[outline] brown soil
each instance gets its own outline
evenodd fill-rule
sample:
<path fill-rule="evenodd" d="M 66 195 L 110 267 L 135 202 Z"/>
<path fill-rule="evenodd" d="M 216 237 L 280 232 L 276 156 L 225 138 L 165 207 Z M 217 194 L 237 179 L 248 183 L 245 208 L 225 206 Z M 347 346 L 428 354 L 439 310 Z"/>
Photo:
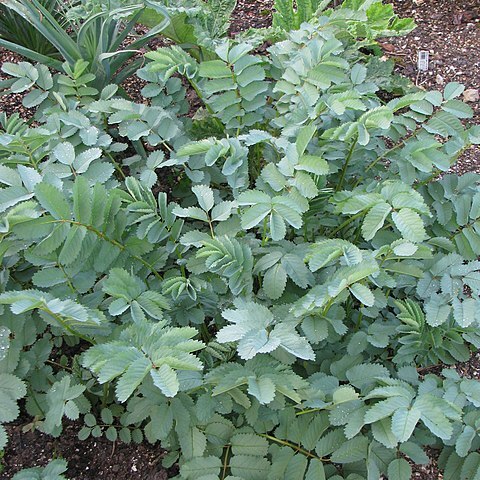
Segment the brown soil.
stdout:
<path fill-rule="evenodd" d="M 36 431 L 24 431 L 25 424 L 19 423 L 8 427 L 9 437 L 9 442 L 3 461 L 4 469 L 0 476 L 0 480 L 9 479 L 21 469 L 45 465 L 54 458 L 65 458 L 68 462 L 68 470 L 67 475 L 70 480 L 90 480 L 94 479 L 117 480 L 165 480 L 172 477 L 176 474 L 176 470 L 167 471 L 161 467 L 161 461 L 165 453 L 160 447 L 152 446 L 145 442 L 139 445 L 131 445 L 118 442 L 113 443 L 103 437 L 97 438 L 91 437 L 84 441 L 79 441 L 77 437 L 79 426 L 71 423 L 65 427 L 61 437 L 57 439 Z"/>
<path fill-rule="evenodd" d="M 476 0 L 464 0 L 460 2 L 449 0 L 387 0 L 394 4 L 395 12 L 404 17 L 413 17 L 418 27 L 408 36 L 385 40 L 383 44 L 385 55 L 396 60 L 398 64 L 397 70 L 425 89 L 442 89 L 449 82 L 459 82 L 465 85 L 466 89 L 480 90 L 480 2 Z M 470 171 L 480 172 L 480 148 L 476 146 L 466 151 L 454 168 L 455 173 L 461 174 Z M 428 72 L 417 72 L 417 55 L 420 50 L 428 51 L 430 55 L 430 67 Z M 475 113 L 471 123 L 480 124 L 480 101 L 469 102 Z"/>

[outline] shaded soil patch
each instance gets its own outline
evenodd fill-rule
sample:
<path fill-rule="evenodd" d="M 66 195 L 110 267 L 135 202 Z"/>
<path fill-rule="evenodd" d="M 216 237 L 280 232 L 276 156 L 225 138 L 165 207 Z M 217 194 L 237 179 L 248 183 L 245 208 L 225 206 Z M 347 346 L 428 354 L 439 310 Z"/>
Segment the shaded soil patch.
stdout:
<path fill-rule="evenodd" d="M 104 437 L 96 438 L 91 437 L 83 441 L 78 440 L 77 434 L 80 427 L 76 424 L 66 425 L 60 438 L 55 439 L 38 431 L 30 431 L 24 432 L 25 423 L 18 423 L 7 427 L 9 434 L 9 441 L 3 460 L 4 469 L 0 476 L 1 480 L 11 479 L 14 474 L 24 468 L 30 468 L 34 466 L 44 466 L 54 458 L 65 458 L 68 462 L 68 469 L 65 475 L 71 480 L 89 480 L 93 479 L 116 480 L 165 480 L 179 473 L 174 469 L 167 471 L 161 467 L 161 462 L 165 452 L 158 446 L 153 446 L 145 442 L 139 445 L 119 442 L 112 443 Z"/>

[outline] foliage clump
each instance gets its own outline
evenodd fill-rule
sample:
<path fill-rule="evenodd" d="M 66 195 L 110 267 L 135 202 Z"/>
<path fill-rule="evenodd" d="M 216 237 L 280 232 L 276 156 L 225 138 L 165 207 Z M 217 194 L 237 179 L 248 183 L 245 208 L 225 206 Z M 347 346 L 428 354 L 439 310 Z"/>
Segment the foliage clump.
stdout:
<path fill-rule="evenodd" d="M 479 463 L 480 383 L 460 376 L 450 365 L 466 360 L 479 347 L 480 297 L 480 176 L 469 174 L 459 177 L 447 173 L 465 149 L 480 142 L 480 127 L 463 124 L 473 111 L 458 99 L 464 86 L 450 82 L 442 92 L 418 90 L 393 76 L 391 64 L 365 52 L 377 36 L 410 30 L 410 22 L 400 22 L 381 2 L 349 2 L 337 10 L 319 10 L 317 16 L 294 31 L 282 31 L 265 54 L 254 53 L 257 41 L 214 39 L 212 56 L 205 60 L 174 44 L 146 54 L 147 63 L 136 74 L 147 82 L 141 93 L 149 102 L 138 104 L 124 97 L 115 84 L 92 88 L 93 76 L 82 59 L 54 74 L 41 64 L 3 64 L 12 92 L 25 92 L 24 105 L 36 107 L 35 124 L 16 117 L 0 117 L 0 205 L 1 219 L 0 422 L 7 423 L 18 417 L 21 398 L 37 429 L 55 436 L 61 435 L 64 418 L 83 421 L 79 438 L 106 436 L 111 440 L 159 443 L 169 450 L 163 466 L 179 463 L 181 480 L 289 479 L 409 480 L 412 463 L 428 464 L 427 447 L 439 450 L 445 478 L 476 479 Z M 167 168 L 177 180 L 170 194 L 158 193 L 158 173 Z M 190 118 L 185 85 L 192 86 L 203 106 Z M 428 373 L 431 366 L 444 365 L 440 374 Z M 52 467 L 58 475 L 64 472 L 63 463 Z M 2 426 L 1 447 L 8 441 Z"/>

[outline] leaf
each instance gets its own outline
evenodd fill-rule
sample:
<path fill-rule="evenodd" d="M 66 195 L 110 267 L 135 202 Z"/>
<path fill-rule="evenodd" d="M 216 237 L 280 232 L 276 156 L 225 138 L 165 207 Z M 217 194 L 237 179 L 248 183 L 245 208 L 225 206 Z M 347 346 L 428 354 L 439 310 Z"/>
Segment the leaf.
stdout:
<path fill-rule="evenodd" d="M 412 435 L 417 424 L 421 417 L 421 413 L 418 409 L 414 408 L 400 408 L 393 413 L 392 420 L 392 431 L 398 441 L 402 443 L 407 441 Z"/>
<path fill-rule="evenodd" d="M 350 292 L 363 304 L 369 307 L 373 306 L 375 302 L 375 297 L 371 291 L 368 287 L 364 285 L 359 283 L 355 283 L 349 287 Z"/>
<path fill-rule="evenodd" d="M 0 425 L 0 449 L 3 450 L 4 450 L 8 443 L 8 435 L 3 425 Z"/>
<path fill-rule="evenodd" d="M 179 383 L 177 375 L 173 369 L 169 365 L 163 364 L 157 369 L 151 370 L 151 375 L 155 386 L 156 386 L 168 397 L 174 397 L 178 393 L 179 387 Z"/>
<path fill-rule="evenodd" d="M 391 416 L 397 409 L 402 408 L 407 408 L 409 405 L 409 400 L 403 397 L 395 396 L 382 401 L 376 403 L 371 407 L 370 407 L 365 416 L 365 424 L 373 423 L 387 417 Z"/>
<path fill-rule="evenodd" d="M 73 167 L 77 173 L 85 173 L 88 169 L 91 163 L 102 156 L 102 151 L 98 148 L 91 148 L 79 154 L 75 159 L 73 163 Z"/>
<path fill-rule="evenodd" d="M 26 395 L 26 387 L 23 381 L 14 375 L 5 373 L 0 373 L 0 401 L 2 408 L 0 411 L 0 422 L 10 422 L 16 419 L 20 412 L 16 401 L 22 398 Z"/>
<path fill-rule="evenodd" d="M 362 436 L 358 436 L 348 440 L 340 446 L 337 450 L 332 453 L 331 459 L 333 462 L 343 464 L 347 463 L 351 463 L 363 460 L 367 458 L 367 453 L 369 442 L 368 438 Z"/>
<path fill-rule="evenodd" d="M 287 281 L 287 275 L 282 265 L 280 264 L 276 264 L 267 271 L 264 276 L 263 281 L 263 287 L 268 297 L 275 300 L 281 297 L 285 289 Z"/>
<path fill-rule="evenodd" d="M 53 154 L 56 159 L 63 164 L 72 166 L 75 159 L 75 150 L 73 146 L 70 142 L 64 142 L 57 145 L 53 151 Z"/>
<path fill-rule="evenodd" d="M 270 470 L 270 464 L 268 460 L 264 458 L 256 456 L 236 455 L 231 458 L 230 463 L 231 473 L 235 476 L 244 480 L 262 480 L 266 479 Z"/>
<path fill-rule="evenodd" d="M 295 167 L 296 170 L 305 171 L 317 175 L 327 175 L 329 172 L 329 167 L 327 162 L 322 157 L 310 155 L 302 155 L 300 158 L 298 163 Z"/>
<path fill-rule="evenodd" d="M 212 189 L 206 185 L 196 185 L 192 187 L 192 191 L 195 195 L 201 208 L 205 211 L 208 212 L 213 208 L 214 204 L 214 197 Z"/>
<path fill-rule="evenodd" d="M 475 429 L 468 425 L 464 427 L 462 433 L 458 437 L 455 446 L 455 450 L 459 457 L 466 457 L 471 449 L 472 442 L 477 435 Z"/>
<path fill-rule="evenodd" d="M 260 404 L 264 405 L 272 402 L 275 396 L 275 385 L 272 380 L 266 377 L 256 378 L 251 376 L 248 380 L 248 393 L 253 396 L 256 397 Z"/>
<path fill-rule="evenodd" d="M 465 89 L 465 86 L 457 82 L 449 82 L 445 87 L 444 92 L 444 96 L 445 100 L 450 100 L 457 97 L 461 95 Z"/>
<path fill-rule="evenodd" d="M 413 242 L 420 242 L 426 239 L 427 235 L 421 218 L 418 213 L 408 208 L 402 208 L 401 210 L 392 213 L 392 218 L 396 226 L 404 238 Z"/>
<path fill-rule="evenodd" d="M 305 480 L 325 480 L 326 478 L 325 472 L 322 461 L 315 459 L 310 460 L 310 464 L 305 477 Z"/>
<path fill-rule="evenodd" d="M 258 456 L 262 457 L 267 455 L 269 445 L 267 440 L 255 434 L 245 433 L 236 433 L 230 440 L 233 455 L 249 455 Z"/>
<path fill-rule="evenodd" d="M 404 458 L 400 458 L 394 460 L 389 464 L 387 473 L 388 477 L 388 480 L 411 480 L 412 470 L 408 462 Z"/>
<path fill-rule="evenodd" d="M 35 186 L 35 195 L 39 202 L 55 219 L 62 220 L 70 219 L 71 215 L 71 210 L 62 193 L 62 192 L 52 185 L 42 182 Z"/>
<path fill-rule="evenodd" d="M 202 477 L 207 475 L 211 475 L 218 476 L 220 472 L 222 466 L 221 459 L 215 456 L 209 456 L 207 457 L 199 457 L 191 459 L 186 462 L 181 466 L 180 470 L 181 476 L 187 480 L 196 480 Z"/>
<path fill-rule="evenodd" d="M 371 208 L 365 217 L 364 221 L 362 225 L 362 234 L 365 240 L 369 240 L 373 239 L 375 235 L 383 226 L 386 219 L 392 210 L 392 208 L 389 204 L 385 203 L 379 203 Z"/>

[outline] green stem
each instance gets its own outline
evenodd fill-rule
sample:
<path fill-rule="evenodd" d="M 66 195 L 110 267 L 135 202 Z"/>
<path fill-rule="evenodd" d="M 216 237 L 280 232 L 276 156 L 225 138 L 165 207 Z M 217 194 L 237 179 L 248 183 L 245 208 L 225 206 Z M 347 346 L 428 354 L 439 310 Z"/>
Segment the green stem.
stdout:
<path fill-rule="evenodd" d="M 67 331 L 72 335 L 79 338 L 92 345 L 94 345 L 97 343 L 93 339 L 89 338 L 78 332 L 69 325 L 58 315 L 46 308 L 39 307 L 38 309 L 44 312 L 52 317 Z"/>
<path fill-rule="evenodd" d="M 268 241 L 267 228 L 267 218 L 265 217 L 263 224 L 262 243 L 262 247 L 265 247 Z"/>
<path fill-rule="evenodd" d="M 344 228 L 354 221 L 355 220 L 360 217 L 363 216 L 364 212 L 362 211 L 350 217 L 339 226 L 335 229 L 333 231 L 330 235 L 330 238 L 334 236 Z"/>
<path fill-rule="evenodd" d="M 301 453 L 309 458 L 313 458 L 318 460 L 322 462 L 329 462 L 330 460 L 316 455 L 304 449 L 299 446 L 285 440 L 282 440 L 270 435 L 266 434 L 259 434 L 260 436 L 282 445 L 287 446 L 295 450 L 296 452 Z"/>
<path fill-rule="evenodd" d="M 227 472 L 230 448 L 231 448 L 231 445 L 227 445 L 226 448 L 225 456 L 223 464 L 222 475 L 221 479 L 224 480 L 226 477 Z"/>
<path fill-rule="evenodd" d="M 224 130 L 224 126 L 221 122 L 216 116 L 215 118 L 215 113 L 212 108 L 208 105 L 203 96 L 198 86 L 194 80 L 190 78 L 188 78 L 188 80 L 198 97 L 202 102 L 205 106 L 206 110 L 211 114 L 214 121 L 222 130 L 223 131 Z"/>
<path fill-rule="evenodd" d="M 107 156 L 114 166 L 115 168 L 122 178 L 124 181 L 126 178 L 126 177 L 123 171 L 118 163 L 109 152 L 105 152 Z"/>
<path fill-rule="evenodd" d="M 336 187 L 335 192 L 337 192 L 341 190 L 342 189 L 347 169 L 353 155 L 354 150 L 358 142 L 358 137 L 356 137 L 351 146 L 342 169 L 340 179 Z"/>
<path fill-rule="evenodd" d="M 127 251 L 131 257 L 135 259 L 141 263 L 151 271 L 159 280 L 163 280 L 162 276 L 158 273 L 152 265 L 142 258 L 128 251 L 126 246 L 115 240 L 110 238 L 91 225 L 84 224 L 80 222 L 66 219 L 61 219 L 52 221 L 52 223 L 67 223 L 73 225 L 80 226 L 92 232 L 100 238 L 109 243 L 113 245 L 122 251 Z"/>

